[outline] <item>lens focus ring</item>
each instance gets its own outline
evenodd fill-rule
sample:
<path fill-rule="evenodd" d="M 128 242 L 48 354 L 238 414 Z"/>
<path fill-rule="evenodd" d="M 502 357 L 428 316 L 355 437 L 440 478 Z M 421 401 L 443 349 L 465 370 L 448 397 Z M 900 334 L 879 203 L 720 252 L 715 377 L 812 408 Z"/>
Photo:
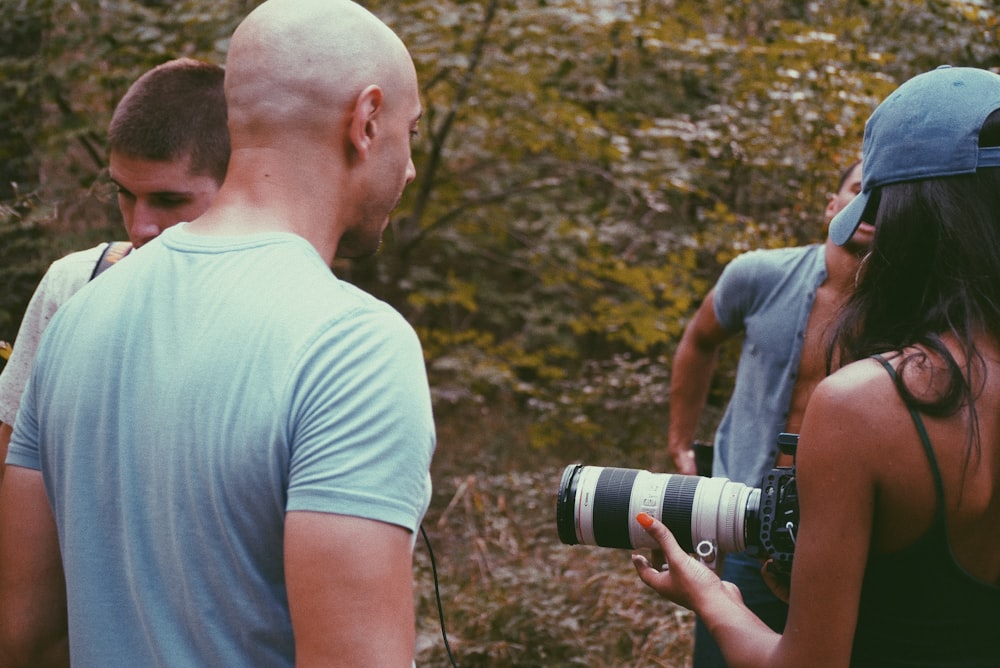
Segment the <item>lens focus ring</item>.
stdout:
<path fill-rule="evenodd" d="M 595 539 L 598 545 L 619 548 L 630 548 L 629 523 L 629 510 L 633 484 L 638 472 L 634 469 L 630 469 L 607 467 L 601 472 L 595 488 L 595 501 L 593 515 L 593 527 Z"/>
<path fill-rule="evenodd" d="M 672 532 L 682 549 L 688 552 L 694 552 L 692 541 L 692 510 L 693 500 L 701 478 L 695 476 L 673 475 L 668 481 L 664 490 L 663 501 L 663 510 L 661 520 Z"/>

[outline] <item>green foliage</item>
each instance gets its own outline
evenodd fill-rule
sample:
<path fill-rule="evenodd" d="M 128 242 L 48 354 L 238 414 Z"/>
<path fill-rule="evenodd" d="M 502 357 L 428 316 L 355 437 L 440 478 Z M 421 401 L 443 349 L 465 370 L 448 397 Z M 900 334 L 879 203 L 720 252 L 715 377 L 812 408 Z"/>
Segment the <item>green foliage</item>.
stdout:
<path fill-rule="evenodd" d="M 428 133 L 416 156 L 418 176 L 377 267 L 363 283 L 404 309 L 424 338 L 437 401 L 487 401 L 512 393 L 537 418 L 529 433 L 536 447 L 592 439 L 626 450 L 637 438 L 657 438 L 665 408 L 669 358 L 686 321 L 726 261 L 746 249 L 820 240 L 823 201 L 841 169 L 857 157 L 864 118 L 899 81 L 942 62 L 989 65 L 996 17 L 984 11 L 970 17 L 970 5 L 946 2 L 623 2 L 572 0 L 520 3 L 485 1 L 372 3 L 411 47 L 424 88 Z M 632 393 L 628 409 L 622 412 L 616 388 Z M 943 35 L 931 48 L 914 34 Z"/>
<path fill-rule="evenodd" d="M 230 32 L 250 7 L 240 0 L 209 3 L 191 1 L 172 3 L 131 0 L 83 4 L 66 0 L 6 0 L 0 13 L 0 34 L 5 35 L 0 51 L 0 276 L 0 339 L 12 341 L 27 301 L 48 264 L 61 255 L 106 239 L 123 237 L 116 208 L 98 195 L 105 184 L 105 131 L 115 104 L 135 78 L 151 67 L 172 57 L 189 56 L 222 63 Z"/>
<path fill-rule="evenodd" d="M 33 187 L 37 169 L 37 159 L 33 147 L 40 133 L 40 60 L 37 56 L 41 46 L 41 35 L 46 26 L 44 15 L 28 11 L 24 2 L 18 2 L 11 12 L 3 12 L 0 16 L 0 30 L 5 37 L 0 47 L 0 137 L 0 198 L 10 200 Z"/>
<path fill-rule="evenodd" d="M 37 250 L 41 235 L 41 229 L 24 222 L 25 214 L 37 204 L 29 197 L 22 197 L 0 207 L 0 267 L 4 268 L 0 274 L 0 332 L 14 332 L 45 265 L 39 258 Z M 13 334 L 0 336 L 0 340 L 13 342 Z"/>
<path fill-rule="evenodd" d="M 335 271 L 399 307 L 414 324 L 424 342 L 438 413 L 508 401 L 532 420 L 518 435 L 542 450 L 589 440 L 624 453 L 661 436 L 668 397 L 669 361 L 684 325 L 726 261 L 747 248 L 819 241 L 824 201 L 840 170 L 857 156 L 864 120 L 878 101 L 902 80 L 942 63 L 999 67 L 997 13 L 982 3 L 958 0 L 624 0 L 371 0 L 365 4 L 398 31 L 412 51 L 422 85 L 426 122 L 414 152 L 418 173 L 389 232 L 382 254 L 373 261 L 337 266 Z M 0 144 L 0 164 L 19 186 L 4 197 L 10 205 L 1 233 L 14 240 L 0 252 L 7 292 L 0 300 L 0 338 L 12 338 L 18 314 L 46 262 L 99 236 L 117 235 L 114 209 L 93 197 L 103 182 L 105 128 L 115 103 L 133 79 L 152 65 L 183 54 L 222 63 L 232 28 L 259 0 L 196 1 L 118 0 L 85 6 L 68 0 L 9 0 L 0 25 L 11 38 L 0 54 L 0 114 L 9 130 Z M 733 356 L 726 356 L 715 398 L 724 402 Z"/>

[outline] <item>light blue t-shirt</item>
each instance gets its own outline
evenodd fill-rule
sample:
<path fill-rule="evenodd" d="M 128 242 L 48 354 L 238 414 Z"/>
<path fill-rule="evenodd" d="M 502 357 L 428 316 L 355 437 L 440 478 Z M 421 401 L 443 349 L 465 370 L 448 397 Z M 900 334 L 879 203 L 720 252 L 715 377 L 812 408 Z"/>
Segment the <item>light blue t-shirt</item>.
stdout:
<path fill-rule="evenodd" d="M 733 332 L 744 331 L 744 336 L 733 393 L 716 434 L 712 474 L 755 487 L 760 485 L 762 478 L 774 465 L 778 455 L 777 437 L 786 427 L 794 385 L 797 377 L 806 328 L 817 290 L 827 276 L 824 245 L 753 251 L 739 256 L 726 266 L 716 285 L 713 299 L 716 318 L 725 329 Z"/>
<path fill-rule="evenodd" d="M 71 655 L 73 666 L 293 666 L 294 650 L 282 562 L 285 513 L 299 509 L 381 520 L 416 531 L 430 499 L 429 465 L 436 440 L 422 351 L 414 331 L 393 308 L 335 277 L 311 245 L 297 235 L 274 233 L 227 239 L 193 235 L 182 225 L 170 229 L 85 287 L 58 312 L 43 338 L 18 417 L 7 463 L 41 470 L 57 524 L 67 585 Z"/>

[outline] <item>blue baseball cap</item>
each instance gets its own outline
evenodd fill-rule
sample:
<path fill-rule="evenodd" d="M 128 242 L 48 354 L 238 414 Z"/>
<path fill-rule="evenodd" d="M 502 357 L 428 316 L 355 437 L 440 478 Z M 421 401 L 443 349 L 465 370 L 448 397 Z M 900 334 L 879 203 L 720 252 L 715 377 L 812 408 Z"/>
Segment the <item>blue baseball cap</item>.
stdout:
<path fill-rule="evenodd" d="M 829 238 L 840 247 L 849 241 L 859 226 L 873 190 L 888 184 L 976 172 L 979 167 L 1000 167 L 1000 147 L 979 148 L 979 135 L 987 116 L 1000 108 L 1000 75 L 982 69 L 946 65 L 908 80 L 880 104 L 866 123 L 863 141 L 862 180 L 861 192 L 829 223 Z"/>

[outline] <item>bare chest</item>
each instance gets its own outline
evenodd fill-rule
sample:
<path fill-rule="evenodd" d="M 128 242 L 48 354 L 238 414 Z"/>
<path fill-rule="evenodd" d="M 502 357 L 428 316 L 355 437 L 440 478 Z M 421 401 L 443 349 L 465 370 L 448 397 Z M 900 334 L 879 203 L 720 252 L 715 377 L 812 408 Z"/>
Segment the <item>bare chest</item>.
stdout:
<path fill-rule="evenodd" d="M 831 289 L 821 286 L 818 290 L 806 327 L 802 350 L 786 423 L 786 431 L 797 434 L 801 426 L 802 419 L 808 400 L 818 383 L 827 375 L 826 356 L 836 320 L 843 303 L 843 297 Z"/>

